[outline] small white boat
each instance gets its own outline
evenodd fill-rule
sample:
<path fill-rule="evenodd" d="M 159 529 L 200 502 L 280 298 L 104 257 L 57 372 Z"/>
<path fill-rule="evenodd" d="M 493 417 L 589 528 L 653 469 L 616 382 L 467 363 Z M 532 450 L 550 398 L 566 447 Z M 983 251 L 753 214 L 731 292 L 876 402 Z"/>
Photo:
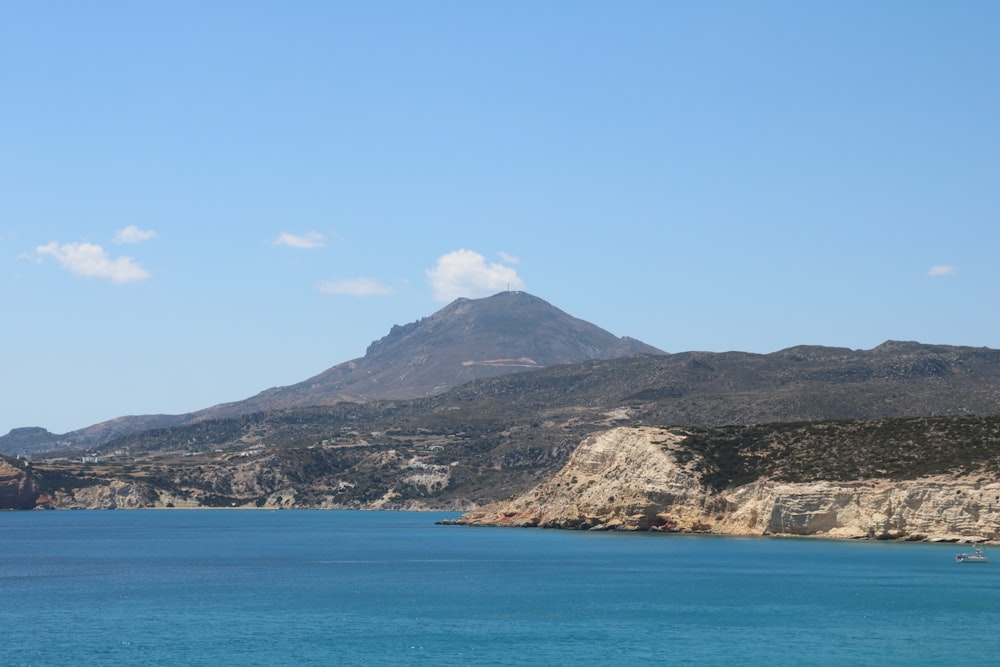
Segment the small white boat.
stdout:
<path fill-rule="evenodd" d="M 974 545 L 971 553 L 958 553 L 955 558 L 956 562 L 967 563 L 984 563 L 988 562 L 988 558 L 984 552 L 983 548 Z"/>

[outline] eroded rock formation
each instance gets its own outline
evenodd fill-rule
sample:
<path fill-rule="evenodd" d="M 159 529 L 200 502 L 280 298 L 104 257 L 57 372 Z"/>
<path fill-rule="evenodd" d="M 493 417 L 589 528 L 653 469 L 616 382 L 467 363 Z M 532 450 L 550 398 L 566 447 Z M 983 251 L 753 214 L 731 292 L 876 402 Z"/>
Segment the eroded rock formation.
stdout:
<path fill-rule="evenodd" d="M 0 509 L 29 509 L 48 506 L 49 498 L 40 491 L 38 483 L 28 471 L 11 463 L 4 459 L 0 459 Z"/>
<path fill-rule="evenodd" d="M 585 438 L 560 472 L 514 500 L 495 503 L 465 514 L 455 522 L 466 525 L 501 525 L 596 529 L 651 530 L 747 535 L 809 535 L 845 538 L 900 539 L 942 541 L 1000 539 L 1000 480 L 981 475 L 959 477 L 939 476 L 900 481 L 868 480 L 845 482 L 788 483 L 765 479 L 717 491 L 702 482 L 698 457 L 677 456 L 685 434 L 676 430 L 656 428 L 620 428 Z"/>
<path fill-rule="evenodd" d="M 147 485 L 116 480 L 111 480 L 107 482 L 85 486 L 68 491 L 60 491 L 53 494 L 52 505 L 60 509 L 136 509 L 165 506 L 158 492 Z"/>

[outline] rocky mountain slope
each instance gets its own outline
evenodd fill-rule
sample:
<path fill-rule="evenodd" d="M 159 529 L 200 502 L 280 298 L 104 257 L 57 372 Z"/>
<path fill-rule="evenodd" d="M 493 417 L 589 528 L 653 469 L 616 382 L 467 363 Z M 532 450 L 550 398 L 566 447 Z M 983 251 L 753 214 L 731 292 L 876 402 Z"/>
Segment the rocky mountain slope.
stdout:
<path fill-rule="evenodd" d="M 474 381 L 434 396 L 410 400 L 376 401 L 252 413 L 235 418 L 205 419 L 187 425 L 145 430 L 115 439 L 100 449 L 169 450 L 184 446 L 234 447 L 258 441 L 277 446 L 296 446 L 325 439 L 342 428 L 376 431 L 451 433 L 473 432 L 482 449 L 513 457 L 552 442 L 562 450 L 574 448 L 581 435 L 616 424 L 634 423 L 707 427 L 801 421 L 988 414 L 1000 414 L 1000 350 L 890 342 L 869 351 L 836 348 L 794 348 L 770 354 L 692 352 L 666 355 L 642 355 L 553 366 L 543 369 Z M 518 432 L 517 439 L 500 438 L 503 432 Z"/>
<path fill-rule="evenodd" d="M 650 530 L 746 535 L 810 535 L 831 537 L 949 541 L 970 540 L 996 540 L 1000 535 L 1000 429 L 1000 420 L 990 420 L 988 455 L 963 471 L 898 479 L 858 474 L 854 480 L 838 480 L 836 475 L 818 475 L 833 478 L 786 482 L 766 475 L 734 485 L 717 485 L 709 472 L 719 470 L 711 458 L 688 447 L 691 434 L 683 430 L 646 427 L 614 429 L 585 439 L 558 473 L 517 498 L 489 505 L 465 514 L 455 522 L 464 525 L 532 526 L 587 529 Z M 781 459 L 783 452 L 757 441 L 756 455 Z M 871 452 L 867 463 L 879 464 L 881 452 Z M 843 449 L 852 449 L 850 441 L 840 443 Z M 919 455 L 914 447 L 907 454 Z M 718 458 L 718 447 L 711 452 Z"/>
<path fill-rule="evenodd" d="M 434 395 L 474 380 L 596 359 L 612 359 L 641 353 L 662 354 L 661 350 L 627 337 L 620 338 L 590 323 L 574 318 L 539 298 L 523 292 L 502 292 L 484 299 L 458 299 L 431 316 L 404 326 L 394 326 L 387 335 L 369 346 L 364 357 L 340 364 L 298 384 L 269 390 L 239 403 L 217 406 L 202 412 L 202 416 L 234 416 L 260 410 L 333 404 L 345 400 L 359 402 L 381 399 L 407 399 Z"/>
<path fill-rule="evenodd" d="M 372 400 L 417 398 L 437 394 L 469 381 L 595 359 L 612 359 L 640 353 L 661 354 L 660 350 L 628 337 L 618 337 L 595 325 L 573 317 L 537 297 L 523 292 L 502 292 L 484 299 L 459 299 L 430 316 L 404 326 L 394 326 L 386 337 L 372 343 L 362 358 L 344 362 L 296 385 L 269 389 L 245 400 L 214 406 L 190 414 L 125 416 L 59 436 L 39 427 L 15 429 L 0 439 L 0 452 L 28 454 L 55 449 L 91 448 L 136 431 L 176 427 L 211 419 L 305 406 L 330 405 L 343 401 L 363 402 Z"/>

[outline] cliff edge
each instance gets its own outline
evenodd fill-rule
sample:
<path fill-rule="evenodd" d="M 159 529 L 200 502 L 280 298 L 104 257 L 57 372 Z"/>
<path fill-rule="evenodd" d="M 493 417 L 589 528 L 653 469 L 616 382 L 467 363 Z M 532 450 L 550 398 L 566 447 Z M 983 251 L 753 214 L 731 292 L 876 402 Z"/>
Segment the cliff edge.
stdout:
<path fill-rule="evenodd" d="M 1000 535 L 1000 480 L 984 474 L 930 476 L 907 480 L 872 479 L 852 481 L 793 483 L 764 479 L 716 490 L 704 481 L 705 462 L 682 447 L 687 434 L 680 429 L 622 427 L 585 438 L 558 473 L 521 496 L 468 512 L 453 522 L 461 525 L 528 526 L 581 529 L 648 530 L 743 535 L 787 535 L 841 538 L 893 539 L 936 541 L 997 540 Z"/>
<path fill-rule="evenodd" d="M 39 483 L 30 472 L 5 459 L 0 458 L 0 510 L 7 509 L 30 509 L 47 507 L 50 502 L 49 497 L 41 492 Z"/>

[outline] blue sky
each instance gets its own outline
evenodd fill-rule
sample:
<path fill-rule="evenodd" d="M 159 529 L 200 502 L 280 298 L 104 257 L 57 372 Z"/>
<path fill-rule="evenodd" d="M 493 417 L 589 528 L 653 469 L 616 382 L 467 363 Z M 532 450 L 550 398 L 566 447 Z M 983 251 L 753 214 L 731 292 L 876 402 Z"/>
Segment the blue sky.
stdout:
<path fill-rule="evenodd" d="M 35 424 L 60 433 L 126 414 L 187 412 L 298 381 L 355 357 L 392 327 L 431 314 L 454 298 L 521 288 L 582 319 L 672 352 L 692 350 L 770 352 L 802 343 L 869 349 L 888 339 L 1000 348 L 1000 219 L 1000 5 L 995 2 L 514 2 L 33 2 L 13 0 L 0 4 L 0 432 Z"/>

